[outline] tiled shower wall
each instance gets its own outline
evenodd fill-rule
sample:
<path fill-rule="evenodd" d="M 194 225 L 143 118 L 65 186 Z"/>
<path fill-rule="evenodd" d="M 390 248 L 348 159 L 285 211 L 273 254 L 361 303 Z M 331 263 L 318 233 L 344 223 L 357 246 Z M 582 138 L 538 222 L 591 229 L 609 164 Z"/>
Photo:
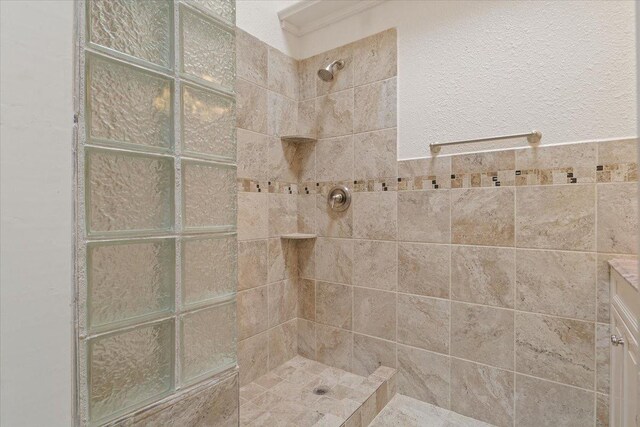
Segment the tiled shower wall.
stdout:
<path fill-rule="evenodd" d="M 288 360 L 297 354 L 296 304 L 297 298 L 297 276 L 294 244 L 279 238 L 282 234 L 296 231 L 296 202 L 297 172 L 295 168 L 296 147 L 283 144 L 278 136 L 296 133 L 298 93 L 297 62 L 242 31 L 237 29 L 237 67 L 238 213 L 238 362 L 243 368 L 240 375 L 241 384 L 247 383 Z"/>
<path fill-rule="evenodd" d="M 297 117 L 292 107 L 286 112 L 268 80 L 271 49 L 248 36 L 244 48 L 238 36 L 238 72 L 249 80 L 260 74 L 266 81 L 248 84 L 249 91 L 239 93 L 239 127 L 254 127 L 238 141 L 239 198 L 240 284 L 239 307 L 241 384 L 252 380 L 294 353 L 360 374 L 370 374 L 379 364 L 398 368 L 399 392 L 498 425 L 608 425 L 608 258 L 635 256 L 637 244 L 636 140 L 576 144 L 402 161 L 396 161 L 396 32 L 391 30 L 298 63 L 297 129 L 286 123 L 286 132 L 318 135 L 318 143 L 289 147 L 278 140 L 281 119 Z M 354 190 L 352 206 L 344 213 L 328 211 L 325 198 L 329 187 L 341 182 Z M 319 67 L 337 58 L 347 61 L 333 83 L 323 83 L 314 75 Z M 285 244 L 277 238 L 278 233 L 293 231 L 317 233 L 317 239 Z M 251 43 L 262 48 L 265 54 L 243 53 Z M 242 336 L 247 324 L 252 332 Z"/>

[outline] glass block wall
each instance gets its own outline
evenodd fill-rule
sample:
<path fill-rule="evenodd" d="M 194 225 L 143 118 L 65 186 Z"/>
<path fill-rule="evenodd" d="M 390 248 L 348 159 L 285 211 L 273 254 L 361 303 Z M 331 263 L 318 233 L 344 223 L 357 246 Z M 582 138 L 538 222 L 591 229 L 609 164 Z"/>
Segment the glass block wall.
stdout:
<path fill-rule="evenodd" d="M 78 418 L 81 425 L 99 425 L 175 394 L 196 383 L 236 367 L 236 199 L 235 70 L 235 0 L 90 0 L 78 3 L 78 45 L 77 232 L 76 256 L 77 296 L 77 360 Z"/>

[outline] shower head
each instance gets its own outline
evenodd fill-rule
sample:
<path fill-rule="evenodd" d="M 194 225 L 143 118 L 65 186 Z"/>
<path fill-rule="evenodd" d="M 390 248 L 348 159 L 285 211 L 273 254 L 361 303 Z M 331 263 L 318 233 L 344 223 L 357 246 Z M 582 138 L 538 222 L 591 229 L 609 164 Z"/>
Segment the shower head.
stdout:
<path fill-rule="evenodd" d="M 322 69 L 318 70 L 318 77 L 322 80 L 326 82 L 332 81 L 334 78 L 334 74 L 335 70 L 341 70 L 344 66 L 344 60 L 337 60 L 332 62 L 328 65 Z"/>

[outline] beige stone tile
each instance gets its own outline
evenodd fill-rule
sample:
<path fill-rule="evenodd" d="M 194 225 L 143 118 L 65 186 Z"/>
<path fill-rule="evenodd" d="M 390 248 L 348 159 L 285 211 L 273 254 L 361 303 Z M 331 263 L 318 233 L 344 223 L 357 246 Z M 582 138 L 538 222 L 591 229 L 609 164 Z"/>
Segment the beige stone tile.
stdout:
<path fill-rule="evenodd" d="M 267 133 L 268 98 L 266 89 L 239 78 L 236 81 L 236 105 L 237 127 L 259 133 L 263 134 Z"/>
<path fill-rule="evenodd" d="M 426 180 L 435 180 L 439 188 L 446 189 L 451 188 L 451 156 L 439 157 L 433 157 L 398 161 L 398 176 L 405 180 L 418 177 L 422 177 Z"/>
<path fill-rule="evenodd" d="M 353 291 L 351 286 L 318 281 L 316 284 L 316 321 L 325 324 L 344 329 L 352 329 L 352 305 Z"/>
<path fill-rule="evenodd" d="M 580 427 L 593 425 L 594 419 L 594 393 L 542 380 L 521 375 L 516 375 L 516 418 L 515 425 L 523 427 L 537 427 L 546 425 Z"/>
<path fill-rule="evenodd" d="M 366 240 L 357 240 L 354 245 L 353 284 L 357 286 L 393 291 L 397 288 L 398 265 L 397 264 L 397 242 L 372 241 Z"/>
<path fill-rule="evenodd" d="M 515 193 L 514 188 L 478 188 L 472 189 L 451 190 L 451 242 L 459 244 L 471 244 L 491 246 L 514 246 L 514 213 Z"/>
<path fill-rule="evenodd" d="M 296 134 L 297 130 L 297 117 L 298 107 L 297 102 L 291 99 L 272 91 L 268 91 L 268 115 L 267 120 L 268 134 L 271 136 L 283 136 Z"/>
<path fill-rule="evenodd" d="M 311 137 L 316 137 L 318 133 L 318 124 L 319 122 L 316 110 L 316 103 L 315 98 L 298 102 L 297 131 L 298 134 L 303 135 L 307 135 Z"/>
<path fill-rule="evenodd" d="M 273 371 L 269 371 L 269 372 L 261 376 L 254 381 L 257 384 L 267 389 L 271 389 L 276 385 L 283 381 L 283 379 L 277 376 Z"/>
<path fill-rule="evenodd" d="M 240 178 L 246 178 L 258 181 L 268 181 L 268 164 L 264 162 L 268 151 L 268 143 L 269 139 L 266 135 L 260 134 L 242 129 L 237 129 L 237 176 Z"/>
<path fill-rule="evenodd" d="M 240 291 L 264 285 L 267 283 L 267 274 L 268 270 L 267 261 L 267 239 L 260 239 L 262 240 L 242 241 L 238 243 L 238 290 Z"/>
<path fill-rule="evenodd" d="M 396 340 L 396 293 L 371 289 L 355 287 L 353 296 L 354 300 L 353 309 L 353 330 L 357 332 L 390 340 Z"/>
<path fill-rule="evenodd" d="M 398 345 L 397 351 L 398 369 L 397 379 L 398 383 L 398 393 L 445 408 L 449 408 L 450 364 L 450 357 L 401 345 Z"/>
<path fill-rule="evenodd" d="M 595 327 L 594 323 L 526 313 L 516 313 L 516 368 L 518 372 L 584 388 L 593 388 L 595 371 Z"/>
<path fill-rule="evenodd" d="M 317 279 L 330 282 L 339 283 L 351 284 L 352 280 L 352 268 L 353 262 L 354 244 L 353 240 L 347 239 L 340 239 L 318 238 L 315 245 L 315 271 Z"/>
<path fill-rule="evenodd" d="M 630 139 L 600 142 L 596 144 L 598 151 L 597 165 L 601 165 L 621 163 L 630 163 L 637 162 L 638 139 L 634 138 Z"/>
<path fill-rule="evenodd" d="M 355 84 L 360 85 L 390 78 L 396 76 L 397 72 L 397 38 L 396 29 L 394 28 L 382 32 L 353 43 L 354 56 Z"/>
<path fill-rule="evenodd" d="M 354 179 L 360 179 L 383 178 L 395 178 L 397 175 L 397 129 L 396 128 L 358 134 L 354 135 Z"/>
<path fill-rule="evenodd" d="M 293 357 L 297 354 L 297 323 L 296 319 L 294 319 L 269 330 L 269 369 L 272 369 L 280 365 Z"/>
<path fill-rule="evenodd" d="M 297 183 L 300 169 L 296 154 L 297 144 L 283 141 L 278 137 L 269 137 L 268 142 L 268 180 L 292 183 Z M 263 163 L 266 161 L 264 156 L 259 161 Z"/>
<path fill-rule="evenodd" d="M 299 92 L 298 87 L 299 83 L 298 78 L 298 66 L 296 60 L 273 48 L 269 47 L 268 54 L 268 88 L 273 91 L 297 101 Z"/>
<path fill-rule="evenodd" d="M 330 181 L 349 181 L 353 180 L 353 135 L 318 140 L 316 144 L 316 175 L 317 181 L 323 182 Z"/>
<path fill-rule="evenodd" d="M 268 289 L 269 319 L 269 327 L 273 327 L 292 319 L 297 316 L 297 287 L 294 279 L 269 284 Z"/>
<path fill-rule="evenodd" d="M 245 79 L 253 83 L 263 86 L 267 86 L 268 55 L 268 46 L 256 38 L 244 31 L 236 27 L 236 67 L 237 77 Z"/>
<path fill-rule="evenodd" d="M 317 133 L 319 138 L 327 138 L 350 134 L 353 132 L 353 118 L 354 98 L 353 89 L 349 89 L 344 91 L 316 98 L 315 103 L 315 108 L 317 120 Z"/>
<path fill-rule="evenodd" d="M 316 92 L 318 64 L 318 56 L 308 58 L 298 61 L 299 92 L 299 98 L 301 101 L 311 99 L 316 97 Z"/>
<path fill-rule="evenodd" d="M 298 177 L 300 185 L 300 193 L 303 194 L 307 190 L 311 192 L 312 188 L 306 188 L 302 183 L 310 181 L 316 182 L 316 144 L 312 143 L 305 143 L 303 144 L 298 144 L 296 151 L 296 163 L 299 167 L 299 175 Z"/>
<path fill-rule="evenodd" d="M 240 413 L 240 417 L 239 426 L 244 427 L 249 426 L 252 422 L 260 417 L 264 416 L 266 410 L 257 406 L 251 402 L 243 403 L 241 398 L 240 402 L 241 404 Z"/>
<path fill-rule="evenodd" d="M 297 317 L 313 321 L 315 320 L 316 298 L 315 300 L 316 288 L 316 282 L 313 280 L 300 278 L 297 280 L 298 284 L 298 294 Z"/>
<path fill-rule="evenodd" d="M 515 249 L 502 248 L 467 246 L 451 246 L 451 260 L 452 264 L 451 273 L 451 298 L 455 300 L 509 308 L 514 308 L 515 280 Z"/>
<path fill-rule="evenodd" d="M 331 209 L 324 195 L 315 195 L 316 207 L 317 231 L 319 236 L 330 237 L 352 237 L 353 233 L 353 208 L 351 207 L 345 211 L 339 212 Z"/>
<path fill-rule="evenodd" d="M 314 75 L 316 85 L 317 97 L 351 88 L 354 86 L 354 74 L 353 45 L 349 44 L 322 53 L 314 57 L 316 66 Z M 322 80 L 317 76 L 317 72 L 320 68 L 324 68 L 332 62 L 339 59 L 344 61 L 344 68 L 335 72 L 333 80 L 326 82 Z"/>
<path fill-rule="evenodd" d="M 632 255 L 606 254 L 597 253 L 597 322 L 608 323 L 610 322 L 610 294 L 609 289 L 610 285 L 609 266 L 608 261 L 614 259 L 636 259 L 636 257 Z"/>
<path fill-rule="evenodd" d="M 609 395 L 606 395 L 598 393 L 596 396 L 596 427 L 609 427 Z"/>
<path fill-rule="evenodd" d="M 521 310 L 594 321 L 596 298 L 596 256 L 592 253 L 528 250 L 518 249 L 516 253 L 516 262 L 517 266 L 516 275 L 516 309 Z"/>
<path fill-rule="evenodd" d="M 300 277 L 305 278 L 315 278 L 315 246 L 316 242 L 315 239 L 306 239 L 308 240 L 303 240 L 296 243 L 297 253 L 297 270 Z"/>
<path fill-rule="evenodd" d="M 268 240 L 268 283 L 278 282 L 290 278 L 296 277 L 297 256 L 295 243 L 291 241 L 278 238 L 273 238 Z"/>
<path fill-rule="evenodd" d="M 450 243 L 450 190 L 430 190 L 426 191 L 398 192 L 398 240 L 413 241 L 436 243 Z"/>
<path fill-rule="evenodd" d="M 316 346 L 315 331 L 316 325 L 314 322 L 298 318 L 297 321 L 298 343 L 298 347 L 297 351 L 299 355 L 307 358 L 314 359 L 316 358 Z"/>
<path fill-rule="evenodd" d="M 396 367 L 396 343 L 355 333 L 354 334 L 352 370 L 355 374 L 365 376 L 371 375 L 381 366 Z"/>
<path fill-rule="evenodd" d="M 268 198 L 269 206 L 269 237 L 278 237 L 284 234 L 293 233 L 297 232 L 297 196 L 292 194 L 285 194 L 271 193 Z"/>
<path fill-rule="evenodd" d="M 609 324 L 598 323 L 596 326 L 596 391 L 607 394 L 610 394 L 610 351 L 611 343 L 610 339 L 611 335 Z"/>
<path fill-rule="evenodd" d="M 267 391 L 263 387 L 255 383 L 250 383 L 241 387 L 239 391 L 240 398 L 247 400 L 252 400 L 257 397 L 265 393 Z"/>
<path fill-rule="evenodd" d="M 634 182 L 624 183 L 597 184 L 597 251 L 602 252 L 631 254 L 637 253 L 638 243 L 638 185 Z"/>
<path fill-rule="evenodd" d="M 515 380 L 513 372 L 507 371 L 453 358 L 451 369 L 451 410 L 456 412 L 496 426 L 513 426 L 514 412 L 514 404 Z"/>
<path fill-rule="evenodd" d="M 239 292 L 237 296 L 238 324 L 238 339 L 243 340 L 266 330 L 268 325 L 268 295 L 266 286 L 252 289 L 245 291 Z"/>
<path fill-rule="evenodd" d="M 575 185 L 520 187 L 518 189 L 516 208 L 516 236 L 519 247 L 578 250 L 591 251 L 595 250 L 595 186 L 591 184 Z"/>
<path fill-rule="evenodd" d="M 365 401 L 360 410 L 361 418 L 361 424 L 364 426 L 368 426 L 373 420 L 376 416 L 377 406 L 376 398 L 375 394 L 372 395 Z"/>
<path fill-rule="evenodd" d="M 514 312 L 510 310 L 452 302 L 451 307 L 451 355 L 457 357 L 478 362 L 505 369 L 514 369 Z"/>
<path fill-rule="evenodd" d="M 347 370 L 351 370 L 352 348 L 353 334 L 352 332 L 327 326 L 320 324 L 316 324 L 316 343 L 317 347 L 316 352 L 318 361 L 327 365 L 341 369 Z"/>
<path fill-rule="evenodd" d="M 353 194 L 353 209 L 354 237 L 364 239 L 391 240 L 395 240 L 397 235 L 397 192 L 363 192 Z"/>
<path fill-rule="evenodd" d="M 254 336 L 238 342 L 237 352 L 238 364 L 240 367 L 240 384 L 244 385 L 249 383 L 266 374 L 268 365 L 268 333 L 264 332 Z"/>
<path fill-rule="evenodd" d="M 515 170 L 515 150 L 506 150 L 504 151 L 487 152 L 458 155 L 452 156 L 451 165 L 451 173 L 455 174 L 483 173 L 490 172 L 495 172 L 505 170 Z"/>
<path fill-rule="evenodd" d="M 418 296 L 414 295 L 398 294 L 397 311 L 397 326 L 398 342 L 436 352 L 448 354 L 449 350 L 449 338 L 450 304 L 449 300 L 444 300 Z"/>
<path fill-rule="evenodd" d="M 395 127 L 397 126 L 397 107 L 396 102 L 397 80 L 396 77 L 362 86 L 355 87 L 354 104 L 353 129 L 354 133 L 358 133 Z"/>
<path fill-rule="evenodd" d="M 316 196 L 312 194 L 302 194 L 297 196 L 297 231 L 301 233 L 316 233 Z"/>
<path fill-rule="evenodd" d="M 268 211 L 268 194 L 264 193 L 238 193 L 238 214 L 237 218 L 238 240 L 261 239 L 268 237 L 268 226 L 269 222 Z"/>
<path fill-rule="evenodd" d="M 398 291 L 406 293 L 445 298 L 449 298 L 450 258 L 449 247 L 445 245 L 439 245 L 404 243 L 398 243 Z"/>
<path fill-rule="evenodd" d="M 542 169 L 570 168 L 578 183 L 595 182 L 595 170 L 597 155 L 597 143 L 580 143 L 573 144 L 550 146 L 540 146 L 532 148 L 520 150 L 515 150 L 516 156 L 516 169 L 520 170 L 533 169 L 543 170 Z"/>

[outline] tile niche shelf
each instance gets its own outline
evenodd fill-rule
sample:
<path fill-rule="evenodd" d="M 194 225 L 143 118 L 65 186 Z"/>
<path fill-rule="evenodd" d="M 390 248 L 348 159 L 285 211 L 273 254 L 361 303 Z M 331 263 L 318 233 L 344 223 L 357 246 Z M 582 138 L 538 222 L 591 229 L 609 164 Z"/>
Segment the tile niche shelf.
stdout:
<path fill-rule="evenodd" d="M 285 142 L 298 144 L 303 143 L 313 143 L 317 142 L 317 138 L 315 136 L 309 135 L 285 135 L 280 137 L 283 142 Z"/>
<path fill-rule="evenodd" d="M 295 240 L 314 239 L 317 237 L 317 234 L 305 233 L 291 233 L 287 234 L 280 235 L 281 239 Z"/>

